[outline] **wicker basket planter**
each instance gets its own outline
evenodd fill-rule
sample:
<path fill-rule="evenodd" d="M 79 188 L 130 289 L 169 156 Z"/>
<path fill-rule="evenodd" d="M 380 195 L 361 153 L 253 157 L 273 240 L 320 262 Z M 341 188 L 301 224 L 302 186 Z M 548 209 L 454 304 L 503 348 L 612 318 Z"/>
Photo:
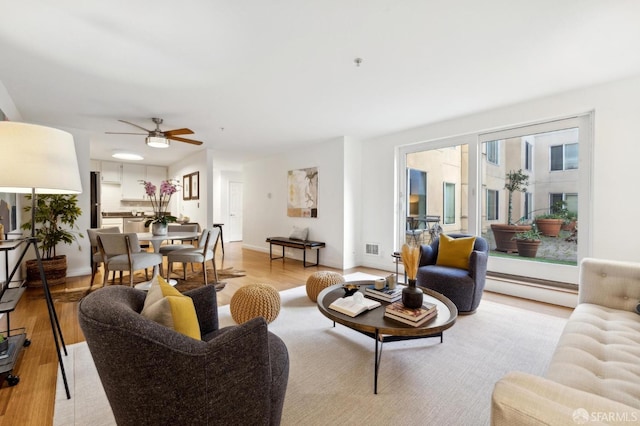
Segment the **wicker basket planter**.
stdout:
<path fill-rule="evenodd" d="M 43 259 L 42 263 L 49 287 L 66 283 L 67 261 L 66 255 L 61 255 L 48 259 Z M 28 287 L 42 287 L 42 282 L 38 266 L 36 259 L 26 261 L 27 277 L 26 283 Z"/>

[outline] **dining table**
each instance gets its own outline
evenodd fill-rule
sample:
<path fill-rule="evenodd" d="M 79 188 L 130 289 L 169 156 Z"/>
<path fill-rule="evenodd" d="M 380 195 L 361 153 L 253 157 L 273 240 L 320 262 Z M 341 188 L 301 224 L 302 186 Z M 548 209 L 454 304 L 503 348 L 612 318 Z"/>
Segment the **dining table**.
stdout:
<path fill-rule="evenodd" d="M 196 240 L 200 237 L 198 232 L 168 232 L 162 235 L 155 235 L 149 232 L 145 232 L 143 233 L 136 233 L 139 241 L 149 241 L 153 249 L 154 253 L 159 253 L 161 245 L 164 241 L 185 240 Z M 147 291 L 150 287 L 153 280 L 158 269 L 154 268 L 155 273 L 151 280 L 136 284 L 134 288 Z M 173 286 L 177 285 L 177 280 L 173 279 L 167 279 L 167 282 Z"/>

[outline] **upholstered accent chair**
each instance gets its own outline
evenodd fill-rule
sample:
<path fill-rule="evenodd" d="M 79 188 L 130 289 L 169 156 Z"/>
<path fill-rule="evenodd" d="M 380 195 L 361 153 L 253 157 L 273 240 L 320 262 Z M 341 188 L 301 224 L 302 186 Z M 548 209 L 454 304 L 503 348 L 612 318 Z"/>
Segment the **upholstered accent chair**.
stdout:
<path fill-rule="evenodd" d="M 464 269 L 456 267 L 437 265 L 441 235 L 428 245 L 421 245 L 421 255 L 416 278 L 417 285 L 429 288 L 443 294 L 455 304 L 460 314 L 471 314 L 475 312 L 481 300 L 485 282 L 489 248 L 488 243 L 483 237 L 476 237 L 468 262 L 468 268 Z M 468 237 L 472 235 L 458 234 L 449 234 L 448 236 L 454 239 Z"/>
<path fill-rule="evenodd" d="M 89 294 L 79 303 L 78 318 L 101 381 L 118 425 L 157 425 L 164 424 L 189 425 L 279 425 L 289 375 L 289 358 L 287 348 L 281 339 L 268 331 L 267 324 L 263 318 L 255 318 L 241 325 L 219 328 L 215 286 L 205 286 L 183 293 L 192 298 L 198 319 L 202 340 L 191 338 L 142 316 L 146 292 L 125 286 L 108 286 Z"/>

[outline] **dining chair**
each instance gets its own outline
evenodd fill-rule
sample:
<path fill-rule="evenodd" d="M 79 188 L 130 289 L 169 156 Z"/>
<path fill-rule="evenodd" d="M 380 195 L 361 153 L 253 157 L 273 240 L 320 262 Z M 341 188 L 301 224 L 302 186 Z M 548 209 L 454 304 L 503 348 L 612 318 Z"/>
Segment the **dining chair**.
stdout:
<path fill-rule="evenodd" d="M 133 287 L 133 279 L 134 271 L 144 269 L 146 279 L 149 280 L 147 268 L 152 267 L 154 276 L 158 273 L 158 269 L 162 262 L 163 258 L 161 254 L 143 251 L 141 247 L 136 233 L 112 234 L 98 233 L 98 245 L 104 261 L 105 271 L 103 285 L 107 284 L 109 271 L 129 271 L 129 284 Z M 122 283 L 122 275 L 120 275 L 120 283 Z"/>
<path fill-rule="evenodd" d="M 217 268 L 215 262 L 215 250 L 219 237 L 219 228 L 210 229 L 205 227 L 202 232 L 198 241 L 198 247 L 172 251 L 167 255 L 168 265 L 168 271 L 167 278 L 171 277 L 173 262 L 181 262 L 183 266 L 183 279 L 186 279 L 186 263 L 200 263 L 202 266 L 204 281 L 204 285 L 208 284 L 206 265 L 207 261 L 211 260 L 214 273 L 214 283 L 218 282 Z"/>
<path fill-rule="evenodd" d="M 198 240 L 183 240 L 179 241 L 179 245 L 173 242 L 175 241 L 170 239 L 172 233 L 186 233 L 190 232 L 197 233 L 200 231 L 198 224 L 185 224 L 183 225 L 168 225 L 168 229 L 167 236 L 171 243 L 169 244 L 163 245 L 159 248 L 159 252 L 163 257 L 176 250 L 182 250 L 194 247 L 193 242 Z M 161 264 L 161 275 L 163 269 Z M 193 270 L 193 264 L 192 266 L 192 272 Z"/>
<path fill-rule="evenodd" d="M 120 227 L 106 227 L 104 228 L 91 228 L 87 229 L 87 233 L 89 238 L 90 243 L 92 272 L 91 280 L 90 283 L 93 284 L 98 269 L 100 264 L 103 263 L 103 258 L 101 253 L 98 247 L 98 233 L 120 233 Z M 114 273 L 115 276 L 115 270 Z"/>

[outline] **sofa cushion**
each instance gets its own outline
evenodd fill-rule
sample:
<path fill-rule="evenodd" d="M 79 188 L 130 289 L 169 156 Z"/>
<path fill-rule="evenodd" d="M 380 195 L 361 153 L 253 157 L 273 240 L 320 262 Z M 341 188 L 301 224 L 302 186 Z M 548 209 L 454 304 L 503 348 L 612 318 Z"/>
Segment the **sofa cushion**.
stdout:
<path fill-rule="evenodd" d="M 601 396 L 640 409 L 640 334 L 640 317 L 633 312 L 614 309 L 588 303 L 582 303 L 577 306 L 564 330 L 550 364 L 546 377 L 552 380 L 570 387 Z"/>
<path fill-rule="evenodd" d="M 463 269 L 468 269 L 469 263 L 469 257 L 473 249 L 476 237 L 475 236 L 458 238 L 452 238 L 445 234 L 441 234 L 440 237 L 436 265 L 453 267 Z"/>
<path fill-rule="evenodd" d="M 195 339 L 201 340 L 200 328 L 193 301 L 190 297 L 183 295 L 169 284 L 160 276 L 155 276 L 148 292 L 141 315 L 172 329 Z"/>

